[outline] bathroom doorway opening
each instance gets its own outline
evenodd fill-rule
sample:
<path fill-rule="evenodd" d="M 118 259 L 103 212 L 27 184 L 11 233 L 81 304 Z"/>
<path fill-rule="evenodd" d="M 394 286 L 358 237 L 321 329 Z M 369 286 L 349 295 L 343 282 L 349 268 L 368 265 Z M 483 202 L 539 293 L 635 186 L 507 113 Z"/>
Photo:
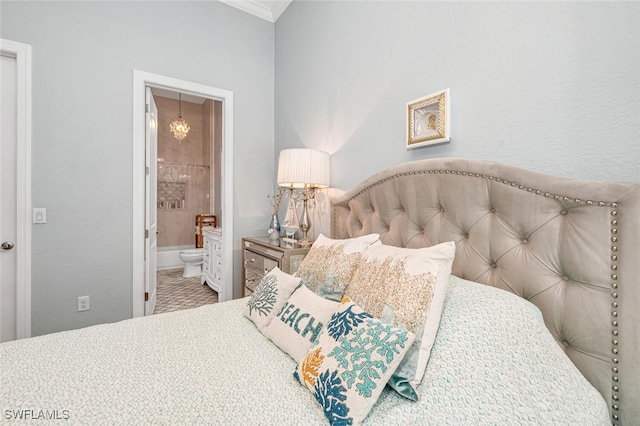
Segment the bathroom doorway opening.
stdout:
<path fill-rule="evenodd" d="M 132 317 L 150 315 L 152 310 L 144 299 L 149 297 L 150 276 L 157 271 L 149 269 L 151 259 L 157 259 L 155 251 L 151 252 L 148 244 L 150 233 L 146 226 L 149 210 L 157 208 L 157 202 L 149 207 L 150 193 L 150 184 L 147 179 L 151 167 L 157 166 L 155 159 L 147 159 L 145 136 L 147 130 L 145 92 L 150 89 L 171 99 L 174 94 L 201 99 L 210 100 L 213 110 L 218 105 L 222 125 L 220 130 L 219 189 L 219 204 L 212 203 L 213 211 L 219 211 L 218 225 L 228 237 L 222 239 L 222 284 L 218 298 L 220 302 L 232 299 L 233 280 L 232 275 L 233 240 L 231 235 L 233 227 L 233 150 L 233 92 L 221 89 L 150 73 L 134 70 L 133 99 L 133 143 L 133 302 Z M 174 198 L 171 202 L 173 207 L 183 204 L 180 198 Z M 191 229 L 196 229 L 192 223 Z"/>
<path fill-rule="evenodd" d="M 154 313 L 162 313 L 191 308 L 218 301 L 218 293 L 208 287 L 201 277 L 203 254 L 202 222 L 204 218 L 212 219 L 205 224 L 209 227 L 217 226 L 218 218 L 222 219 L 221 203 L 222 105 L 222 101 L 159 88 L 150 88 L 157 110 L 157 156 L 155 165 L 157 218 L 157 246 L 156 263 L 157 275 Z M 189 127 L 186 136 L 178 132 L 174 134 L 170 127 L 181 119 Z M 186 268 L 184 257 L 188 257 L 191 264 Z"/>

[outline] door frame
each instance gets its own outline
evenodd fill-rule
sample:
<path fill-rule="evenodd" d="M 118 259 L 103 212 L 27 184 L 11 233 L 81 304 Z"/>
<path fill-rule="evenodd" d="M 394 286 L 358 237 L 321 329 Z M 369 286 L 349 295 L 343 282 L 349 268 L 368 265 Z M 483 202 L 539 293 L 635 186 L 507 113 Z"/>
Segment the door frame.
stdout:
<path fill-rule="evenodd" d="M 222 251 L 223 255 L 222 274 L 222 291 L 218 301 L 222 302 L 233 299 L 233 135 L 233 91 L 226 90 L 134 69 L 133 74 L 133 181 L 133 286 L 132 317 L 144 316 L 144 276 L 145 262 L 144 258 L 145 236 L 145 154 L 145 87 L 166 89 L 221 101 L 223 105 L 222 169 L 221 202 L 223 236 Z"/>
<path fill-rule="evenodd" d="M 32 213 L 31 172 L 32 107 L 32 49 L 30 45 L 0 38 L 0 52 L 16 58 L 17 76 L 17 106 L 16 186 L 17 191 L 16 210 L 17 231 L 15 248 L 16 252 L 16 339 L 31 337 L 31 269 L 32 235 L 31 221 Z"/>

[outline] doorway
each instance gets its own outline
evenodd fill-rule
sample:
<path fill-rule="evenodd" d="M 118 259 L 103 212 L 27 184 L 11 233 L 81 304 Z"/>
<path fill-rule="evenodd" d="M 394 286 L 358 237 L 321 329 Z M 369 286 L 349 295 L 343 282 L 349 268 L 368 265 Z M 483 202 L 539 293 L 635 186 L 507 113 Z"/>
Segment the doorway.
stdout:
<path fill-rule="evenodd" d="M 224 222 L 220 206 L 221 181 L 222 101 L 155 88 L 150 88 L 157 110 L 157 163 L 150 166 L 157 172 L 157 275 L 154 313 L 163 313 L 196 307 L 217 302 L 218 293 L 208 286 L 202 275 L 202 267 L 192 262 L 186 267 L 182 255 L 188 254 L 189 261 L 203 261 L 203 226 L 199 223 L 206 221 L 204 229 L 215 227 L 218 220 Z"/>
<path fill-rule="evenodd" d="M 222 259 L 222 285 L 218 300 L 222 301 L 231 300 L 233 287 L 232 271 L 233 241 L 232 233 L 233 229 L 233 142 L 233 93 L 226 90 L 140 71 L 134 69 L 133 100 L 133 142 L 133 312 L 133 317 L 151 314 L 145 311 L 145 293 L 148 294 L 148 274 L 144 273 L 152 253 L 147 253 L 146 243 L 149 233 L 146 227 L 145 218 L 148 202 L 147 174 L 149 170 L 146 162 L 145 139 L 146 128 L 145 119 L 145 92 L 148 88 L 185 94 L 221 102 L 221 111 L 223 127 L 222 134 L 221 177 L 220 205 L 221 217 L 218 226 L 223 228 Z"/>
<path fill-rule="evenodd" d="M 0 148 L 0 284 L 0 342 L 31 337 L 31 88 L 31 45 L 0 39 L 1 78 L 1 115 L 2 129 Z"/>

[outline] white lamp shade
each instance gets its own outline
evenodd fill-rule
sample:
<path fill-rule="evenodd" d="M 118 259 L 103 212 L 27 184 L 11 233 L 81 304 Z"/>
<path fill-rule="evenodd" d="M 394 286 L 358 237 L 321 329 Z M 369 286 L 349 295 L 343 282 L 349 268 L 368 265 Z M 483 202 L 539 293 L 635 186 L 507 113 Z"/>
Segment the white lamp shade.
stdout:
<path fill-rule="evenodd" d="M 330 157 L 328 153 L 312 149 L 285 149 L 280 152 L 278 166 L 278 185 L 283 187 L 302 188 L 306 186 L 320 188 L 325 188 L 330 186 Z"/>

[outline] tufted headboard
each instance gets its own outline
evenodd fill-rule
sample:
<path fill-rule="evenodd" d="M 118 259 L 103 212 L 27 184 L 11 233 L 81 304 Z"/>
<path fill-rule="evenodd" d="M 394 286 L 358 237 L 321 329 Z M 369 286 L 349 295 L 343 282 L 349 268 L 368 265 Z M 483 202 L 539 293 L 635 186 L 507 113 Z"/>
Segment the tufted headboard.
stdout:
<path fill-rule="evenodd" d="M 457 250 L 452 272 L 459 277 L 508 290 L 534 303 L 542 311 L 546 325 L 572 361 L 609 403 L 613 424 L 632 424 L 640 419 L 640 265 L 640 184 L 621 184 L 560 178 L 488 161 L 463 159 L 429 159 L 403 164 L 375 174 L 350 191 L 332 200 L 331 229 L 333 238 L 346 238 L 378 232 L 384 244 L 413 248 L 429 246 L 448 241 L 455 241 Z"/>

